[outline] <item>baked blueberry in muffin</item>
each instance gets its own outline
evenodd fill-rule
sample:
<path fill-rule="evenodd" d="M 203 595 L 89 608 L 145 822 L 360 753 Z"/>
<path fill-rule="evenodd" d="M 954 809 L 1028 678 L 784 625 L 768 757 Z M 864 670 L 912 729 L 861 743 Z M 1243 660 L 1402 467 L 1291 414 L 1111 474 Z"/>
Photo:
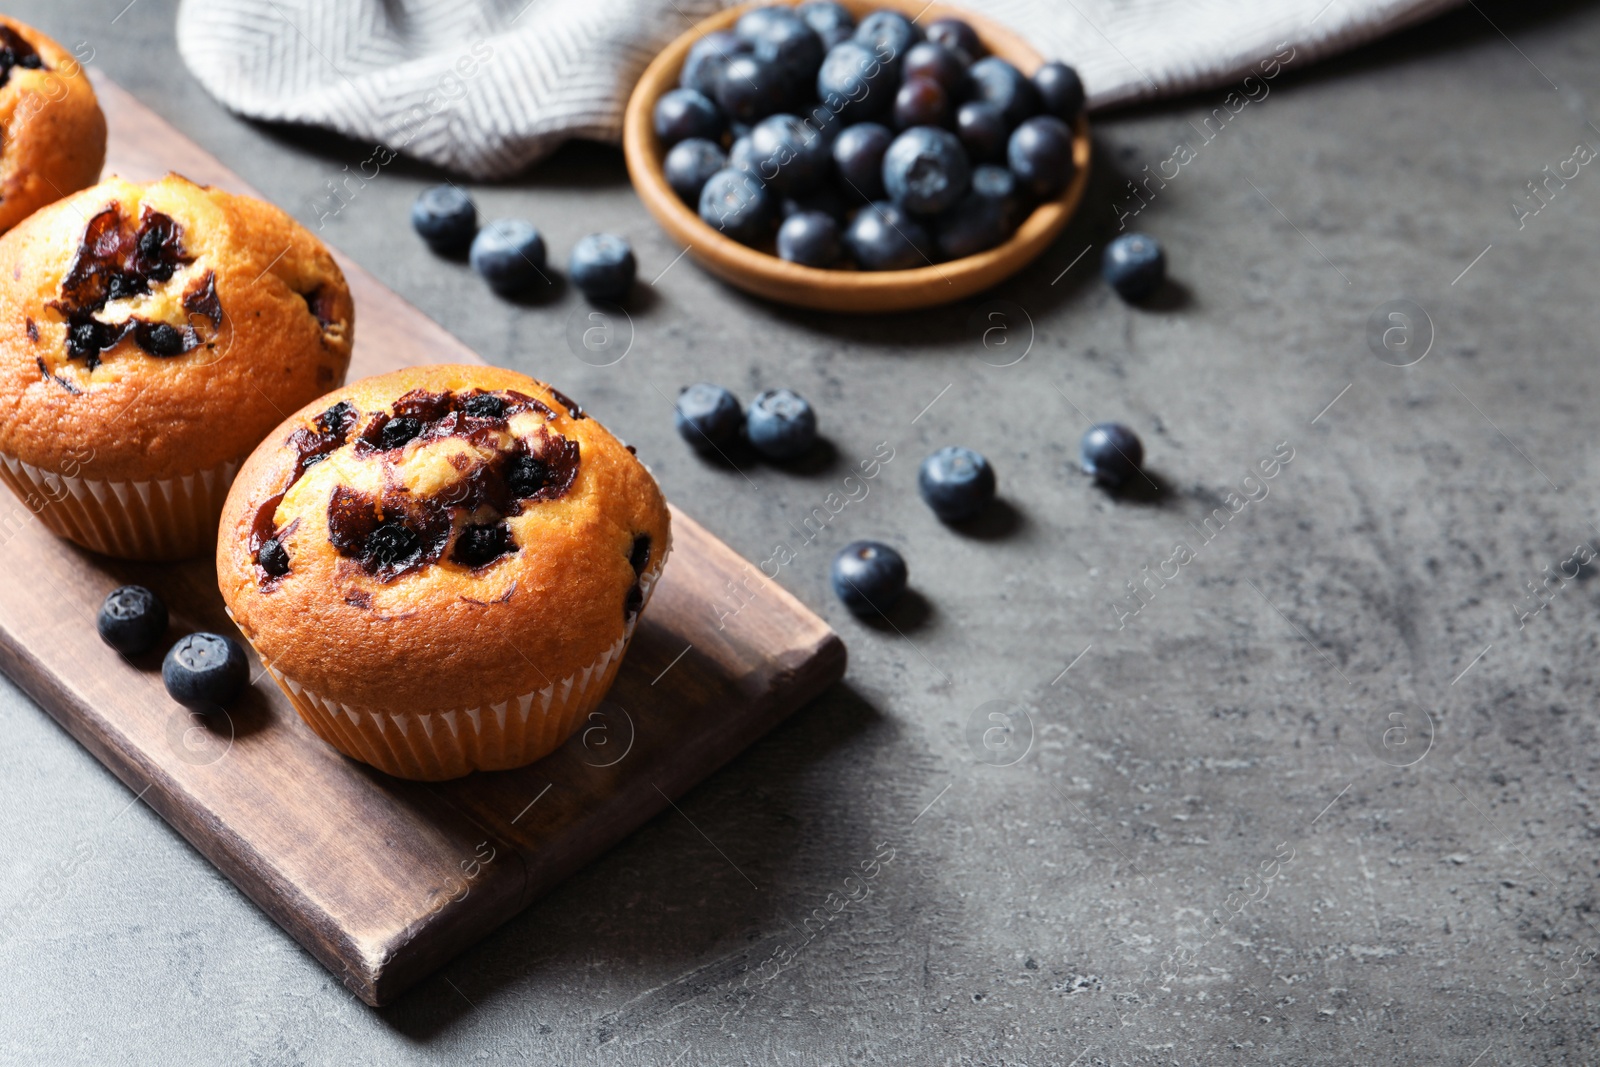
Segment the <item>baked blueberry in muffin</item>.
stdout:
<path fill-rule="evenodd" d="M 88 77 L 73 55 L 35 28 L 0 15 L 0 233 L 11 228 L 43 206 L 95 183 L 99 176 L 105 155 L 106 124 Z"/>
<path fill-rule="evenodd" d="M 99 552 L 133 558 L 183 558 L 209 548 L 229 480 L 253 447 L 288 412 L 342 383 L 354 335 L 351 298 L 339 267 L 318 240 L 277 208 L 171 176 L 141 185 L 114 178 L 42 209 L 0 239 L 0 475 L 57 533 Z"/>
<path fill-rule="evenodd" d="M 402 777 L 433 780 L 530 763 L 556 748 L 603 698 L 666 556 L 669 536 L 668 510 L 654 481 L 634 454 L 561 392 L 515 372 L 485 367 L 447 365 L 404 370 L 357 382 L 306 407 L 270 434 L 241 470 L 223 514 L 217 554 L 220 588 L 232 616 L 311 728 L 344 753 Z"/>

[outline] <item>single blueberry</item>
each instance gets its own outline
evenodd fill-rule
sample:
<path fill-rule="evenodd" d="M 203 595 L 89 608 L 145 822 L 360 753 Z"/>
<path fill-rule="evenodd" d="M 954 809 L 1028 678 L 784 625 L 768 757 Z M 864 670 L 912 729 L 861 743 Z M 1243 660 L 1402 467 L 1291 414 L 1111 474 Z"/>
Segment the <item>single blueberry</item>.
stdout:
<path fill-rule="evenodd" d="M 747 133 L 737 138 L 733 143 L 728 153 L 727 166 L 754 176 L 756 172 L 756 163 L 752 141 Z"/>
<path fill-rule="evenodd" d="M 677 88 L 666 92 L 657 100 L 653 113 L 653 127 L 658 138 L 663 146 L 670 146 L 690 138 L 702 138 L 715 141 L 721 137 L 725 124 L 722 114 L 715 103 L 705 95 L 693 89 Z"/>
<path fill-rule="evenodd" d="M 826 179 L 831 168 L 830 146 L 820 134 L 793 115 L 781 114 L 771 116 L 756 124 L 749 135 L 750 157 L 755 176 L 776 194 L 801 193 L 816 188 Z"/>
<path fill-rule="evenodd" d="M 482 276 L 494 291 L 504 296 L 514 296 L 530 288 L 535 281 L 543 279 L 543 269 L 546 264 L 545 244 L 539 231 L 532 223 L 519 219 L 503 219 L 488 223 L 472 241 L 469 259 L 474 270 Z"/>
<path fill-rule="evenodd" d="M 1120 487 L 1140 472 L 1143 458 L 1142 443 L 1132 430 L 1120 423 L 1103 423 L 1092 426 L 1083 436 L 1080 443 L 1080 466 L 1084 473 L 1091 475 L 1099 483 L 1113 489 Z"/>
<path fill-rule="evenodd" d="M 823 40 L 797 12 L 786 6 L 771 6 L 752 10 L 740 18 L 736 26 L 736 33 L 755 44 L 755 55 L 771 64 L 785 82 L 785 94 L 791 99 L 796 99 L 808 90 L 816 75 L 825 51 Z"/>
<path fill-rule="evenodd" d="M 833 216 L 816 211 L 798 213 L 787 217 L 778 230 L 777 239 L 778 254 L 784 260 L 815 268 L 830 268 L 836 266 L 841 254 L 840 225 Z"/>
<path fill-rule="evenodd" d="M 574 247 L 569 260 L 569 275 L 573 284 L 591 301 L 616 303 L 624 299 L 634 283 L 636 272 L 636 260 L 629 243 L 620 236 L 602 233 L 585 236 Z"/>
<path fill-rule="evenodd" d="M 920 126 L 942 126 L 948 121 L 950 104 L 947 92 L 936 80 L 924 77 L 908 77 L 897 92 L 892 111 L 895 126 L 902 130 Z"/>
<path fill-rule="evenodd" d="M 506 523 L 485 524 L 470 524 L 462 528 L 451 553 L 452 560 L 470 568 L 483 567 L 516 548 Z"/>
<path fill-rule="evenodd" d="M 417 418 L 406 416 L 398 416 L 390 419 L 384 423 L 379 432 L 379 446 L 385 450 L 402 448 L 422 432 L 422 424 Z"/>
<path fill-rule="evenodd" d="M 1051 199 L 1061 194 L 1070 183 L 1075 172 L 1072 132 L 1066 124 L 1053 116 L 1036 116 L 1022 122 L 1012 134 L 1007 147 L 1007 161 L 1022 187 L 1041 201 Z"/>
<path fill-rule="evenodd" d="M 957 110 L 955 126 L 957 134 L 972 160 L 977 163 L 1002 161 L 1005 155 L 1010 134 L 1010 128 L 1002 111 L 993 104 L 981 100 L 964 102 Z"/>
<path fill-rule="evenodd" d="M 426 189 L 418 195 L 411 209 L 411 225 L 435 253 L 447 255 L 459 255 L 468 249 L 477 231 L 477 213 L 473 202 L 466 192 L 453 185 L 440 185 Z"/>
<path fill-rule="evenodd" d="M 966 89 L 968 60 L 958 53 L 939 43 L 930 40 L 917 43 L 906 52 L 901 75 L 907 80 L 916 77 L 929 78 L 937 82 L 954 98 Z"/>
<path fill-rule="evenodd" d="M 812 0 L 797 7 L 796 12 L 822 40 L 827 49 L 851 38 L 855 28 L 855 22 L 848 10 L 831 0 Z"/>
<path fill-rule="evenodd" d="M 860 209 L 845 232 L 845 246 L 863 270 L 901 270 L 918 268 L 929 264 L 937 249 L 932 237 L 924 225 L 893 203 L 875 202 Z"/>
<path fill-rule="evenodd" d="M 909 49 L 922 38 L 918 27 L 903 15 L 893 11 L 880 10 L 867 15 L 858 25 L 853 38 L 857 43 L 869 48 L 878 59 L 893 70 L 894 76 L 898 79 L 904 58 Z"/>
<path fill-rule="evenodd" d="M 974 29 L 965 21 L 954 18 L 941 18 L 929 23 L 926 29 L 926 39 L 960 54 L 969 65 L 974 61 L 982 58 L 986 50 Z"/>
<path fill-rule="evenodd" d="M 997 57 L 987 57 L 974 63 L 968 70 L 971 98 L 988 102 L 1000 108 L 1010 126 L 1014 127 L 1037 112 L 1039 108 L 1038 92 L 1032 83 L 1011 64 Z"/>
<path fill-rule="evenodd" d="M 505 402 L 502 398 L 491 393 L 479 393 L 468 398 L 462 405 L 461 411 L 470 417 L 486 419 L 499 419 L 504 417 L 505 411 Z"/>
<path fill-rule="evenodd" d="M 663 166 L 666 179 L 675 192 L 689 205 L 697 204 L 700 192 L 709 177 L 727 165 L 727 156 L 717 144 L 707 139 L 691 138 L 674 145 L 666 154 Z"/>
<path fill-rule="evenodd" d="M 757 178 L 747 172 L 730 167 L 714 174 L 703 186 L 698 208 L 701 219 L 732 238 L 746 244 L 758 244 L 770 235 L 775 217 L 777 205 L 774 197 Z"/>
<path fill-rule="evenodd" d="M 871 48 L 853 39 L 829 49 L 817 75 L 816 94 L 821 103 L 848 124 L 871 119 L 886 112 L 890 106 L 898 80 L 898 69 L 876 55 Z"/>
<path fill-rule="evenodd" d="M 970 161 L 958 138 L 949 131 L 929 126 L 918 126 L 901 133 L 890 146 L 883 159 L 883 183 L 889 197 L 908 212 L 923 215 L 935 215 L 953 206 L 967 191 L 970 181 Z"/>
<path fill-rule="evenodd" d="M 715 97 L 715 101 L 730 121 L 742 123 L 753 123 L 782 109 L 789 96 L 788 77 L 775 63 L 755 55 L 739 55 L 729 60 L 720 71 Z"/>
<path fill-rule="evenodd" d="M 1085 90 L 1079 74 L 1074 68 L 1058 61 L 1051 61 L 1041 66 L 1034 74 L 1032 80 L 1037 91 L 1044 111 L 1070 124 L 1075 122 L 1085 105 Z"/>
<path fill-rule="evenodd" d="M 98 633 L 104 642 L 125 656 L 137 656 L 149 651 L 159 643 L 168 626 L 168 612 L 164 604 L 154 592 L 144 586 L 128 585 L 117 588 L 107 595 L 99 611 L 96 622 Z"/>
<path fill-rule="evenodd" d="M 817 440 L 816 415 L 809 402 L 789 389 L 765 390 L 752 401 L 746 413 L 746 434 L 752 446 L 765 457 L 781 461 L 798 458 L 810 450 Z"/>
<path fill-rule="evenodd" d="M 184 636 L 168 652 L 162 664 L 162 678 L 168 693 L 178 703 L 198 711 L 217 710 L 233 702 L 247 685 L 249 678 L 248 662 L 240 646 L 230 638 L 219 634 L 199 632 Z"/>
<path fill-rule="evenodd" d="M 960 258 L 993 248 L 1010 238 L 1023 216 L 1023 202 L 1014 175 L 1005 167 L 983 165 L 974 169 L 970 191 L 959 203 L 936 221 L 936 239 L 941 253 L 948 259 Z"/>
<path fill-rule="evenodd" d="M 984 456 L 971 449 L 959 446 L 948 446 L 929 455 L 919 467 L 918 486 L 921 497 L 940 519 L 946 522 L 956 522 L 976 516 L 995 498 L 996 478 L 992 467 Z"/>
<path fill-rule="evenodd" d="M 702 451 L 717 451 L 733 444 L 744 425 L 744 411 L 736 396 L 724 387 L 707 383 L 697 383 L 681 389 L 675 408 L 675 426 L 680 436 L 693 447 Z"/>
<path fill-rule="evenodd" d="M 881 200 L 885 195 L 882 176 L 883 158 L 895 136 L 886 126 L 865 121 L 845 128 L 833 143 L 832 151 L 836 172 L 846 189 L 856 198 L 865 201 Z"/>
<path fill-rule="evenodd" d="M 863 540 L 852 542 L 840 550 L 833 560 L 830 577 L 835 594 L 853 613 L 886 613 L 903 595 L 907 586 L 908 572 L 904 559 L 895 549 L 883 543 Z"/>
<path fill-rule="evenodd" d="M 282 577 L 289 572 L 291 562 L 287 550 L 279 539 L 274 537 L 263 542 L 257 553 L 257 563 L 268 576 L 274 578 Z"/>
<path fill-rule="evenodd" d="M 513 455 L 508 464 L 505 473 L 507 488 L 514 499 L 525 499 L 530 498 L 549 485 L 551 473 L 549 466 L 545 461 L 536 456 L 524 454 Z"/>
<path fill-rule="evenodd" d="M 730 31 L 723 30 L 710 32 L 695 42 L 690 49 L 681 72 L 679 82 L 682 87 L 696 90 L 708 98 L 715 99 L 722 71 L 732 58 L 753 53 L 754 45 Z"/>
<path fill-rule="evenodd" d="M 1156 239 L 1141 233 L 1131 233 L 1114 238 L 1106 247 L 1102 261 L 1102 278 L 1125 300 L 1136 301 L 1147 297 L 1159 290 L 1166 278 L 1166 262 L 1163 248 Z"/>

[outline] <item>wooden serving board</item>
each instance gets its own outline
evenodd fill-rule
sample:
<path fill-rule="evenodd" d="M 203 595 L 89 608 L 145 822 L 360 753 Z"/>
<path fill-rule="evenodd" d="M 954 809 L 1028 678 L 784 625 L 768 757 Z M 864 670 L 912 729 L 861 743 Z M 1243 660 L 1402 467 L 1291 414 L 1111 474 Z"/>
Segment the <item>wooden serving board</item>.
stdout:
<path fill-rule="evenodd" d="M 175 565 L 127 564 L 98 557 L 55 538 L 8 494 L 0 503 L 13 517 L 1 526 L 0 668 L 364 1001 L 375 1006 L 389 1001 L 641 825 L 843 674 L 845 646 L 822 620 L 773 583 L 720 629 L 713 602 L 754 568 L 687 516 L 674 509 L 674 550 L 606 704 L 561 750 L 533 766 L 432 784 L 396 780 L 345 758 L 313 736 L 256 663 L 253 687 L 222 723 L 195 718 L 166 697 L 159 675 L 160 652 L 130 664 L 98 640 L 93 619 L 106 592 L 134 580 L 158 590 L 173 613 L 172 638 L 191 629 L 231 632 L 208 560 Z M 425 361 L 478 361 L 477 356 L 355 264 L 340 257 L 359 311 L 352 379 Z M 249 193 L 246 183 L 117 86 L 95 78 L 111 131 L 107 172 L 142 181 L 172 169 L 200 182 Z"/>

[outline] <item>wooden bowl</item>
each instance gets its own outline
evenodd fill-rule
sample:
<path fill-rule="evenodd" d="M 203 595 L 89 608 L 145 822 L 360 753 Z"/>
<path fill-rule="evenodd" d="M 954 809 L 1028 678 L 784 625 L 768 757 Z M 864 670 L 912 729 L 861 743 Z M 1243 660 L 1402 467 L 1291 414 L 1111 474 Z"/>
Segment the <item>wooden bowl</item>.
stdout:
<path fill-rule="evenodd" d="M 623 145 L 631 182 L 650 213 L 703 267 L 730 284 L 775 301 L 803 307 L 846 312 L 885 312 L 927 307 L 955 301 L 995 285 L 1027 265 L 1051 244 L 1079 205 L 1089 177 L 1090 141 L 1087 119 L 1080 116 L 1074 132 L 1075 177 L 1061 198 L 1036 208 L 1008 241 L 986 252 L 917 269 L 894 271 L 825 270 L 798 265 L 739 243 L 710 226 L 667 185 L 662 166 L 663 152 L 653 130 L 653 110 L 658 98 L 675 86 L 692 43 L 709 32 L 729 28 L 748 10 L 769 4 L 759 2 L 732 8 L 704 20 L 668 45 L 645 70 L 631 95 L 624 119 Z M 839 0 L 858 19 L 876 9 L 893 9 L 923 24 L 942 17 L 957 17 L 971 25 L 989 50 L 1031 76 L 1044 59 L 1014 33 L 981 16 L 939 4 L 926 5 L 920 0 Z"/>

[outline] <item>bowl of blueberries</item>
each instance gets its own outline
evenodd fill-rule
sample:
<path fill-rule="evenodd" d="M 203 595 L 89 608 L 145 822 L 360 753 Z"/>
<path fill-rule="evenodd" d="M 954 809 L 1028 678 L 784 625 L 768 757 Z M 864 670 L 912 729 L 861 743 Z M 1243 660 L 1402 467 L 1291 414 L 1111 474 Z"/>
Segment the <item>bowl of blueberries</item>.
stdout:
<path fill-rule="evenodd" d="M 982 17 L 915 0 L 809 0 L 794 5 L 759 3 L 727 10 L 696 25 L 655 57 L 632 93 L 624 120 L 624 149 L 632 183 L 652 216 L 707 270 L 738 287 L 778 302 L 823 310 L 866 312 L 905 310 L 952 302 L 995 285 L 1043 253 L 1071 217 L 1086 186 L 1091 147 L 1081 80 L 1065 63 L 1047 62 L 1017 35 Z"/>

